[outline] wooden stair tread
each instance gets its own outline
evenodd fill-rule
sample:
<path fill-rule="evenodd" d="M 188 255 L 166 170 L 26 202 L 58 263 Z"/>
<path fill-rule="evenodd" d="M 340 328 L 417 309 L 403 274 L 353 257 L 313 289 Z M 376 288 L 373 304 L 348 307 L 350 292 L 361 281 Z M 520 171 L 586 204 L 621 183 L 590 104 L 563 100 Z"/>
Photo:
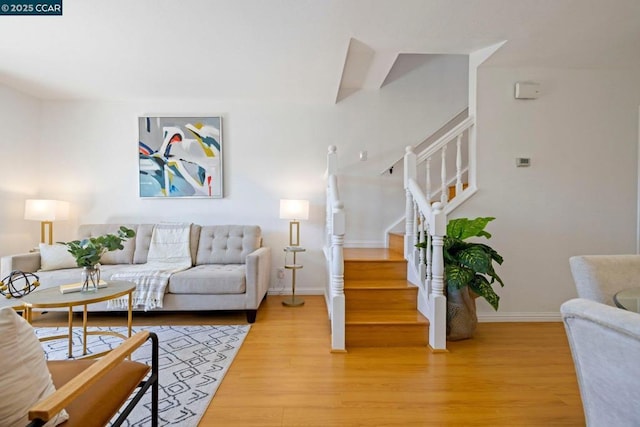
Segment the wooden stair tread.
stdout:
<path fill-rule="evenodd" d="M 345 248 L 343 254 L 345 262 L 357 262 L 380 261 L 397 261 L 406 262 L 402 253 L 386 248 Z"/>
<path fill-rule="evenodd" d="M 389 289 L 394 290 L 410 288 L 416 288 L 416 286 L 407 280 L 401 279 L 386 279 L 388 280 L 380 279 L 368 279 L 352 280 L 345 280 L 344 289 Z"/>
<path fill-rule="evenodd" d="M 345 321 L 347 325 L 380 325 L 384 324 L 389 325 L 401 325 L 412 324 L 427 325 L 429 324 L 428 320 L 420 313 L 416 310 L 412 311 L 404 311 L 383 310 L 377 311 L 361 310 L 347 312 Z"/>
<path fill-rule="evenodd" d="M 428 335 L 429 321 L 417 309 L 417 301 L 418 287 L 407 280 L 407 262 L 404 258 L 404 236 L 392 233 L 389 237 L 389 248 L 344 248 L 345 267 L 344 272 L 345 310 L 345 343 L 347 347 L 381 347 L 424 346 L 428 345 Z"/>

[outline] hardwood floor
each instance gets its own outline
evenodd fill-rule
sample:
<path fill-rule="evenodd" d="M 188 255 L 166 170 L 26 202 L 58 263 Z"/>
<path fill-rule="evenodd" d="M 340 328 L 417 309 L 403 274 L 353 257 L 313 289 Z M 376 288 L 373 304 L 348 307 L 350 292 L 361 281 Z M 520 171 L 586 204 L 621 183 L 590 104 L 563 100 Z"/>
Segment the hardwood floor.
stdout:
<path fill-rule="evenodd" d="M 258 312 L 258 317 L 199 426 L 463 426 L 472 425 L 505 426 L 579 426 L 585 424 L 573 365 L 562 323 L 481 323 L 474 339 L 449 343 L 449 353 L 435 355 L 422 347 L 386 348 L 354 348 L 343 354 L 330 354 L 330 331 L 323 296 L 303 296 L 307 304 L 298 308 L 282 307 L 280 296 L 269 296 Z M 243 313 L 171 314 L 136 314 L 133 324 L 233 324 L 246 322 Z M 65 313 L 49 313 L 35 319 L 34 326 L 65 325 Z M 90 325 L 124 324 L 124 316 L 96 316 L 90 314 Z"/>

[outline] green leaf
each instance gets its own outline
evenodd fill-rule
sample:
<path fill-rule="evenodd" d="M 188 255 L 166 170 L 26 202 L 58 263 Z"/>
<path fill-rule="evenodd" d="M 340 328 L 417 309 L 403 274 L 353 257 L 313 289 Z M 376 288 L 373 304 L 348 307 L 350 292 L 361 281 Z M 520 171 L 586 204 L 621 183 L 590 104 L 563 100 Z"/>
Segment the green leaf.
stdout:
<path fill-rule="evenodd" d="M 499 306 L 499 301 L 500 297 L 496 294 L 491 285 L 484 276 L 480 275 L 476 275 L 469 283 L 470 289 L 477 294 L 482 297 L 497 311 Z"/>
<path fill-rule="evenodd" d="M 125 248 L 122 244 L 123 241 L 135 236 L 135 231 L 122 226 L 118 231 L 118 235 L 112 234 L 108 234 L 91 238 L 61 243 L 66 245 L 69 253 L 73 255 L 77 265 L 80 267 L 92 267 L 98 263 L 102 255 L 108 251 L 112 251 Z"/>
<path fill-rule="evenodd" d="M 459 289 L 463 287 L 468 285 L 473 279 L 475 275 L 471 269 L 461 266 L 457 265 L 453 265 L 445 265 L 445 279 L 448 287 Z"/>
<path fill-rule="evenodd" d="M 485 244 L 477 243 L 473 243 L 473 245 L 481 247 L 491 256 L 491 258 L 499 264 L 502 264 L 503 260 L 502 256 L 497 253 L 494 249 L 489 246 Z"/>
<path fill-rule="evenodd" d="M 475 272 L 478 273 L 486 274 L 493 270 L 492 265 L 492 259 L 491 254 L 487 252 L 484 248 L 478 245 L 472 245 L 460 251 L 457 258 L 460 264 L 469 268 Z"/>
<path fill-rule="evenodd" d="M 499 284 L 500 282 L 501 287 L 504 287 L 504 284 L 502 280 L 495 271 L 492 266 L 492 269 L 487 273 L 492 279 L 490 283 L 494 283 L 494 281 L 497 281 Z"/>
<path fill-rule="evenodd" d="M 470 237 L 483 237 L 490 238 L 491 234 L 483 230 L 490 221 L 494 220 L 494 217 L 479 217 L 474 219 L 462 218 L 453 219 L 448 222 L 446 232 L 447 236 L 459 239 L 464 240 Z"/>
<path fill-rule="evenodd" d="M 498 310 L 499 297 L 491 286 L 497 281 L 503 287 L 503 281 L 495 271 L 493 262 L 502 265 L 503 257 L 489 245 L 464 240 L 473 237 L 483 237 L 490 238 L 491 234 L 484 230 L 488 223 L 495 219 L 494 217 L 479 217 L 474 219 L 462 218 L 450 220 L 447 225 L 447 234 L 444 238 L 444 246 L 445 278 L 448 289 L 469 286 L 470 290 L 486 299 L 494 309 Z"/>

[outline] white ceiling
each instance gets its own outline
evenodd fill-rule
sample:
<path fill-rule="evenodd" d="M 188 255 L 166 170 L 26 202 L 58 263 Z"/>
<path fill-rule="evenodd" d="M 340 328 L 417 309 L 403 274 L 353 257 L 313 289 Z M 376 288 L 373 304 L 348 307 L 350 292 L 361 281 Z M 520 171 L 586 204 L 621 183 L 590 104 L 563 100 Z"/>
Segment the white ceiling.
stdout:
<path fill-rule="evenodd" d="M 640 70 L 640 0 L 181 0 L 63 0 L 63 17 L 0 16 L 0 82 L 43 99 L 121 99 L 172 98 L 242 99 L 260 102 L 278 100 L 311 103 L 334 103 L 339 88 L 348 47 L 352 38 L 367 45 L 379 59 L 403 53 L 467 53 L 506 40 L 506 44 L 486 62 L 485 66 L 582 68 L 633 67 Z"/>

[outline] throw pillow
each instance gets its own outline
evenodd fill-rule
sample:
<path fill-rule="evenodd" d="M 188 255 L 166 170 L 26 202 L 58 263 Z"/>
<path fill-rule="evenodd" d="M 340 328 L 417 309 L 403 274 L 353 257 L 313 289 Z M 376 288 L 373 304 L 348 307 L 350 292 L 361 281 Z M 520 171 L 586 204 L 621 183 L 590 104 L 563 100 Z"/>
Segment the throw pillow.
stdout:
<path fill-rule="evenodd" d="M 39 246 L 41 265 L 40 271 L 56 270 L 59 269 L 74 268 L 78 266 L 73 256 L 68 251 L 67 245 L 60 244 L 48 245 L 40 242 Z"/>
<path fill-rule="evenodd" d="M 0 426 L 23 426 L 28 424 L 28 411 L 33 404 L 55 392 L 55 388 L 48 370 L 42 347 L 31 326 L 10 307 L 0 309 L 0 372 L 0 388 L 3 392 L 0 408 Z M 60 424 L 68 419 L 68 414 L 64 409 L 44 426 L 51 427 Z"/>

